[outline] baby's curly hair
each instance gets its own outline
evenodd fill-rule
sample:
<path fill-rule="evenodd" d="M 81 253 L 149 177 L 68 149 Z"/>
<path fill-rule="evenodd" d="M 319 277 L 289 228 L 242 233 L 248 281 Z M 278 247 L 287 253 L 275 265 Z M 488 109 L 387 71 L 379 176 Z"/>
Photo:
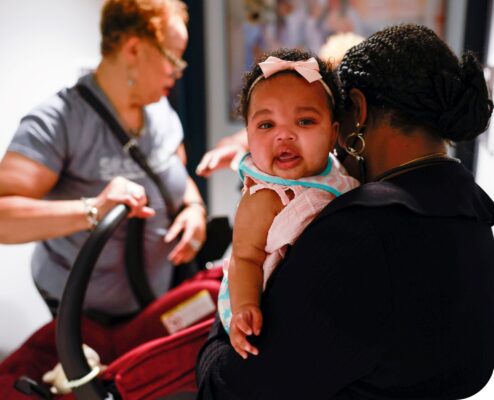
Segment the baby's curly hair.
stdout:
<path fill-rule="evenodd" d="M 342 108 L 342 104 L 341 90 L 337 76 L 333 70 L 330 62 L 325 62 L 311 52 L 300 49 L 292 48 L 281 48 L 262 55 L 256 62 L 250 71 L 243 76 L 243 87 L 240 94 L 240 99 L 237 114 L 241 116 L 246 124 L 250 100 L 250 94 L 251 86 L 258 77 L 262 75 L 262 71 L 258 64 L 266 60 L 268 57 L 272 56 L 289 61 L 303 61 L 313 57 L 317 60 L 322 78 L 332 92 L 334 105 L 330 100 L 328 95 L 328 103 L 333 116 L 339 115 L 340 108 Z M 279 73 L 285 73 L 294 74 L 300 77 L 300 75 L 295 71 L 286 70 Z M 291 88 L 287 88 L 288 93 Z"/>
<path fill-rule="evenodd" d="M 406 24 L 389 27 L 376 33 L 360 44 L 350 49 L 343 59 L 338 70 L 347 109 L 351 103 L 348 97 L 349 89 L 356 88 L 363 92 L 367 101 L 371 117 L 389 116 L 391 125 L 408 132 L 417 127 L 422 127 L 444 139 L 456 142 L 473 139 L 487 129 L 494 104 L 489 98 L 482 67 L 472 53 L 466 53 L 460 61 L 444 42 L 428 27 L 411 24 Z"/>
<path fill-rule="evenodd" d="M 173 15 L 178 15 L 186 24 L 188 21 L 188 14 L 186 6 L 181 0 L 106 0 L 103 6 L 101 14 L 100 30 L 102 38 L 101 45 L 101 52 L 103 56 L 111 55 L 120 45 L 123 39 L 130 35 L 136 35 L 137 37 L 149 39 L 152 43 L 161 44 L 164 40 L 165 27 L 168 22 L 168 18 Z"/>

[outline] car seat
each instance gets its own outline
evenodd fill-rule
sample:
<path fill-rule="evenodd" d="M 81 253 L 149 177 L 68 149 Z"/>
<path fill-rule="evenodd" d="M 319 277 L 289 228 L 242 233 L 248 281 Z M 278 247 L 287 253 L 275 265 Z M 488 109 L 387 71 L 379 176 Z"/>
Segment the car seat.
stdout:
<path fill-rule="evenodd" d="M 171 310 L 182 309 L 198 296 L 209 296 L 215 306 L 222 274 L 221 266 L 201 271 L 144 308 L 137 316 L 125 322 L 108 326 L 81 315 L 85 291 L 94 265 L 108 238 L 129 212 L 124 205 L 119 205 L 103 219 L 82 248 L 72 269 L 64 291 L 57 319 L 40 328 L 23 345 L 0 364 L 0 392 L 5 400 L 25 400 L 32 396 L 48 399 L 122 399 L 126 400 L 149 399 L 178 399 L 195 398 L 195 361 L 200 348 L 206 339 L 215 313 L 214 309 L 199 317 L 192 325 L 171 334 L 160 320 L 163 315 Z M 39 383 L 43 374 L 60 361 L 69 380 L 77 380 L 90 374 L 91 370 L 82 352 L 82 342 L 97 350 L 103 364 L 109 365 L 107 369 L 95 378 L 73 389 L 71 394 L 56 396 L 51 394 L 46 386 Z"/>

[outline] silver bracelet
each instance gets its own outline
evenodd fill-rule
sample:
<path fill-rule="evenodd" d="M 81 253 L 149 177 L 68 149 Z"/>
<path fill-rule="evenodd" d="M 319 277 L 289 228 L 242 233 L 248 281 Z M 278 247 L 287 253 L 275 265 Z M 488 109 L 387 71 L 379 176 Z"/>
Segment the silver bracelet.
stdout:
<path fill-rule="evenodd" d="M 81 197 L 81 201 L 83 202 L 86 218 L 91 228 L 92 229 L 96 228 L 99 222 L 98 218 L 99 214 L 99 213 L 98 209 L 94 206 L 90 206 L 88 199 L 84 197 Z"/>

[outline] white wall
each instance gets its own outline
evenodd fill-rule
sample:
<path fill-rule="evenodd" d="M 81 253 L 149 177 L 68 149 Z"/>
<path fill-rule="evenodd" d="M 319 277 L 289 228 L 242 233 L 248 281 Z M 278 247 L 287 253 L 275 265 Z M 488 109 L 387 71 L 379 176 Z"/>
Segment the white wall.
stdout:
<path fill-rule="evenodd" d="M 227 40 L 225 24 L 226 0 L 206 0 L 205 5 L 205 14 L 206 20 L 205 29 L 207 89 L 207 114 L 209 135 L 208 140 L 208 148 L 212 148 L 220 139 L 243 128 L 243 124 L 230 121 L 228 117 L 227 90 L 228 76 L 226 56 L 226 46 Z M 233 218 L 239 197 L 239 186 L 240 182 L 237 174 L 229 170 L 220 170 L 208 179 L 210 214 L 215 215 L 228 215 Z"/>
<path fill-rule="evenodd" d="M 0 155 L 4 153 L 22 115 L 41 101 L 62 87 L 74 83 L 81 67 L 95 66 L 99 55 L 99 13 L 102 0 L 0 0 Z M 11 246 L 0 246 L 0 259 L 2 263 L 0 270 L 0 359 L 20 344 L 36 329 L 50 319 L 49 313 L 35 290 L 30 277 L 29 261 L 32 250 L 32 244 Z"/>

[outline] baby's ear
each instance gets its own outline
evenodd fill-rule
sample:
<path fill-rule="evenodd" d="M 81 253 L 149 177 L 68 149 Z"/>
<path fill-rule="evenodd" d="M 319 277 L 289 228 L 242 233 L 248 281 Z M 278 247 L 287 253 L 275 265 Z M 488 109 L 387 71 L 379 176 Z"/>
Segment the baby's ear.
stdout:
<path fill-rule="evenodd" d="M 340 124 L 338 121 L 334 121 L 331 126 L 332 126 L 331 133 L 331 137 L 330 148 L 333 149 L 337 143 L 340 132 Z"/>

